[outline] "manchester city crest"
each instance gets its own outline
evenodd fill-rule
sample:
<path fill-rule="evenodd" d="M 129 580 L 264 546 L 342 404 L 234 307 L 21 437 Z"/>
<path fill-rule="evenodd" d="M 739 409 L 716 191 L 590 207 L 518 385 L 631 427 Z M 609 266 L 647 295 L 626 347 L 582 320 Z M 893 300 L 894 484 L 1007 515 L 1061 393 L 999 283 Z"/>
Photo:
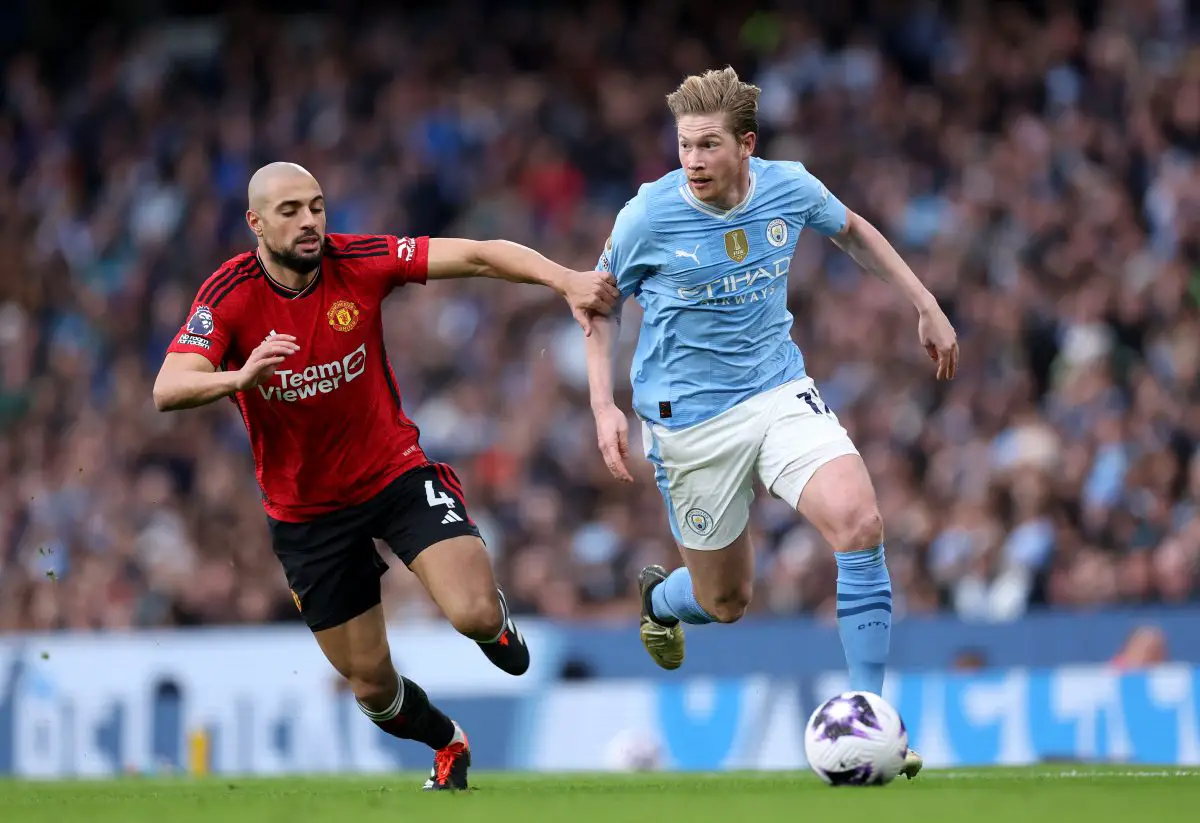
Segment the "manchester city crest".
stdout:
<path fill-rule="evenodd" d="M 787 223 L 781 218 L 775 218 L 768 223 L 766 229 L 766 236 L 769 243 L 775 247 L 782 247 L 787 242 L 788 232 Z"/>
<path fill-rule="evenodd" d="M 686 513 L 685 518 L 687 524 L 693 532 L 699 535 L 705 535 L 713 528 L 713 519 L 707 512 L 699 508 L 692 508 Z"/>

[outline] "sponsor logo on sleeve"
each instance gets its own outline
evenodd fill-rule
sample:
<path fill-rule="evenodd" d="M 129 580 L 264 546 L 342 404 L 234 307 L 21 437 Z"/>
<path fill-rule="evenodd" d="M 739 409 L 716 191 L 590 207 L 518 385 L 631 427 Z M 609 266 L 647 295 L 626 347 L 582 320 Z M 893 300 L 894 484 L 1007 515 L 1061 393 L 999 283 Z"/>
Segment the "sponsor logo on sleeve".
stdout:
<path fill-rule="evenodd" d="M 398 238 L 397 251 L 397 258 L 407 263 L 412 261 L 416 251 L 416 240 L 409 237 Z"/>
<path fill-rule="evenodd" d="M 206 338 L 184 332 L 180 336 L 177 342 L 182 345 L 188 345 L 206 349 L 211 349 L 211 342 Z"/>
<path fill-rule="evenodd" d="M 187 322 L 186 329 L 189 334 L 207 337 L 213 332 L 214 326 L 214 321 L 211 309 L 206 305 L 197 306 Z"/>

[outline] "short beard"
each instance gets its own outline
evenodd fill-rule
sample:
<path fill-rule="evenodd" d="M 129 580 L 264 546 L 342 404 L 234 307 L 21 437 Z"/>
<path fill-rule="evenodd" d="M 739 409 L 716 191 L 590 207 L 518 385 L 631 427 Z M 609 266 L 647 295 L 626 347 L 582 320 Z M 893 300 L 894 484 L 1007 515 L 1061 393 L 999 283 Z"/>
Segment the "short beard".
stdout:
<path fill-rule="evenodd" d="M 320 246 L 316 251 L 309 253 L 302 253 L 292 249 L 281 251 L 264 244 L 267 252 L 273 262 L 299 275 L 307 275 L 317 268 L 321 261 L 323 254 L 323 240 Z"/>

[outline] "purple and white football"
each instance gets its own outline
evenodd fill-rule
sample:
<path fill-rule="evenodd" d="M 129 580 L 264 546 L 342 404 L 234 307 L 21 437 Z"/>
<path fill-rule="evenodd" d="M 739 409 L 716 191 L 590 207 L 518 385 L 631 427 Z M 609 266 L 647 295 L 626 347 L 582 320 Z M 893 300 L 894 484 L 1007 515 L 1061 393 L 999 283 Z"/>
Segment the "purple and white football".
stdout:
<path fill-rule="evenodd" d="M 828 700 L 817 708 L 809 719 L 805 734 L 805 751 L 810 767 L 828 784 L 838 786 L 882 785 L 892 781 L 905 765 L 908 748 L 908 734 L 899 713 L 879 695 L 866 692 L 846 692 Z"/>

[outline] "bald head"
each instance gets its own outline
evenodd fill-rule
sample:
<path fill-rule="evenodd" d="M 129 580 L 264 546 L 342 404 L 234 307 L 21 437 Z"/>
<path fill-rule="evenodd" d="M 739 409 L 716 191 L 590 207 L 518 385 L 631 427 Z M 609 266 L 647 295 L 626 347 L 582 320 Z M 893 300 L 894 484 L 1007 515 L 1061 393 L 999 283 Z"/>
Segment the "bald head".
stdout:
<path fill-rule="evenodd" d="M 247 192 L 249 208 L 260 212 L 269 207 L 281 190 L 297 186 L 314 188 L 319 192 L 319 186 L 313 176 L 301 166 L 294 163 L 280 161 L 268 164 L 258 169 L 250 179 Z"/>
<path fill-rule="evenodd" d="M 315 179 L 304 167 L 288 162 L 273 162 L 257 170 L 250 179 L 247 190 L 248 203 L 247 222 L 259 239 L 260 246 L 276 261 L 287 268 L 302 274 L 314 270 L 321 260 L 326 224 L 323 192 Z"/>

